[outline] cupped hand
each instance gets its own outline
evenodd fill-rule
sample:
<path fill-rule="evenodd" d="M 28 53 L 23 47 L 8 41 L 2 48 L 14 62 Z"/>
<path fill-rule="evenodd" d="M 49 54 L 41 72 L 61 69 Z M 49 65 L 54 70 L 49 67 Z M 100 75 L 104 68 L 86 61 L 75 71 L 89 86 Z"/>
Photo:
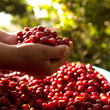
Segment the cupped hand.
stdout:
<path fill-rule="evenodd" d="M 8 36 L 7 36 L 5 41 L 7 41 L 4 43 L 12 45 L 16 45 L 17 44 L 17 40 L 16 33 L 8 33 Z"/>
<path fill-rule="evenodd" d="M 54 46 L 55 47 L 51 46 L 45 45 L 37 43 L 37 44 L 32 43 L 19 45 L 16 45 L 17 48 L 16 49 L 17 56 L 19 60 L 19 62 L 18 67 L 17 67 L 19 71 L 22 71 L 34 76 L 39 77 L 50 75 L 54 72 L 62 65 L 67 61 L 71 53 L 72 49 L 72 43 L 71 41 L 69 46 L 64 45 Z"/>
<path fill-rule="evenodd" d="M 5 44 L 16 45 L 17 43 L 17 35 L 16 37 L 17 33 L 9 33 L 5 31 L 0 29 L 0 42 L 5 43 Z"/>

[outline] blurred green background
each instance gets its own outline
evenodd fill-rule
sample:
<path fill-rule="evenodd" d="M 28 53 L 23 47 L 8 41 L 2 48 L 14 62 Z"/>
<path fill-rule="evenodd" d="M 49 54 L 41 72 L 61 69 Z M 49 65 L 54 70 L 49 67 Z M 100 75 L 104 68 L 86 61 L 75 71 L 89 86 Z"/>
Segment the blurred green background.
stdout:
<path fill-rule="evenodd" d="M 25 27 L 33 27 L 37 25 L 42 25 L 56 30 L 58 34 L 62 37 L 67 37 L 71 40 L 73 41 L 73 51 L 69 59 L 69 63 L 70 62 L 76 61 L 75 62 L 79 61 L 82 63 L 86 63 L 84 64 L 90 63 L 96 66 L 106 69 L 110 71 L 110 0 L 0 0 L 0 28 L 11 32 L 15 32 L 19 30 L 21 30 Z"/>

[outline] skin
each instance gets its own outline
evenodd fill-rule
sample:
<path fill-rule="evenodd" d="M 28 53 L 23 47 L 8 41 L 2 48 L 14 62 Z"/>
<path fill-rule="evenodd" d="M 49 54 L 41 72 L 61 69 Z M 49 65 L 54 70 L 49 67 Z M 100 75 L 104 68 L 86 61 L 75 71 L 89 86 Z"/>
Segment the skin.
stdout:
<path fill-rule="evenodd" d="M 32 75 L 36 77 L 42 77 L 47 75 L 51 75 L 54 72 L 62 65 L 67 61 L 71 53 L 72 49 L 73 42 L 70 42 L 69 46 L 64 45 L 54 46 L 56 47 L 41 44 L 37 43 L 37 44 L 32 43 L 26 44 L 16 45 L 17 43 L 16 34 L 7 33 L 7 32 L 0 30 L 0 69 L 5 69 L 18 71 L 25 72 L 28 74 Z"/>

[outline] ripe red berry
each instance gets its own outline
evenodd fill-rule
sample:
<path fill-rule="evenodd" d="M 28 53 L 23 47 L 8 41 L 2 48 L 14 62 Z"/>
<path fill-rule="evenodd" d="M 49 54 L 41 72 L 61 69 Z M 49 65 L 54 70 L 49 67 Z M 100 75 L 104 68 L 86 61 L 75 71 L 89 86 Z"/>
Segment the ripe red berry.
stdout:
<path fill-rule="evenodd" d="M 38 26 L 37 29 L 37 31 L 44 31 L 45 27 L 41 26 Z"/>
<path fill-rule="evenodd" d="M 2 81 L 3 86 L 8 86 L 9 84 L 9 80 L 7 78 L 3 78 Z"/>
<path fill-rule="evenodd" d="M 64 44 L 69 45 L 69 39 L 68 38 L 64 38 L 63 40 Z"/>
<path fill-rule="evenodd" d="M 102 105 L 100 104 L 94 104 L 93 106 L 93 110 L 102 110 Z"/>
<path fill-rule="evenodd" d="M 48 39 L 45 35 L 44 37 L 41 37 L 39 42 L 42 44 L 48 44 Z"/>
<path fill-rule="evenodd" d="M 64 44 L 64 41 L 60 39 L 59 39 L 56 41 L 58 45 L 60 45 Z"/>
<path fill-rule="evenodd" d="M 30 110 L 29 105 L 25 104 L 23 104 L 21 108 L 21 110 Z"/>
<path fill-rule="evenodd" d="M 25 31 L 29 31 L 31 29 L 29 27 L 25 27 L 24 30 Z"/>
<path fill-rule="evenodd" d="M 27 31 L 25 35 L 26 35 L 27 38 L 29 38 L 29 36 L 33 34 L 31 31 Z"/>
<path fill-rule="evenodd" d="M 32 28 L 34 29 L 32 30 L 37 30 L 37 26 L 36 26 Z"/>
<path fill-rule="evenodd" d="M 57 36 L 57 32 L 56 31 L 52 31 L 51 33 L 54 37 L 55 39 Z"/>
<path fill-rule="evenodd" d="M 35 43 L 39 42 L 40 38 L 36 35 L 31 35 L 29 38 L 32 43 Z"/>
<path fill-rule="evenodd" d="M 44 36 L 44 33 L 39 31 L 40 32 L 36 32 L 36 35 L 40 38 Z"/>
<path fill-rule="evenodd" d="M 23 36 L 23 31 L 19 31 L 18 33 L 17 31 L 17 38 L 19 36 Z"/>
<path fill-rule="evenodd" d="M 31 40 L 30 39 L 26 39 L 25 41 L 24 39 L 24 43 L 31 43 Z"/>
<path fill-rule="evenodd" d="M 49 45 L 54 46 L 56 45 L 56 40 L 53 38 L 52 38 L 48 39 L 48 41 Z"/>
<path fill-rule="evenodd" d="M 108 105 L 104 105 L 102 109 L 105 110 L 110 110 L 110 106 Z"/>

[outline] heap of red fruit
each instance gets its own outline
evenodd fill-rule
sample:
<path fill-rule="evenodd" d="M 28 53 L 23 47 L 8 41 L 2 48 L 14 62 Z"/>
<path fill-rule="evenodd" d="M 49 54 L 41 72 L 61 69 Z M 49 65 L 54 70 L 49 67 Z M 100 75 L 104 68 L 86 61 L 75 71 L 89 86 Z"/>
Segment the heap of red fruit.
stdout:
<path fill-rule="evenodd" d="M 60 67 L 57 71 L 50 76 L 47 76 L 43 79 L 36 79 L 36 78 L 29 75 L 27 75 L 21 72 L 11 71 L 5 71 L 1 70 L 0 73 L 0 110 L 110 110 L 110 86 L 106 79 L 98 71 L 94 70 L 91 64 L 85 65 L 84 64 L 70 63 L 66 62 L 65 64 Z M 69 45 L 69 39 L 67 38 L 61 38 L 56 32 L 42 26 L 37 26 L 33 28 L 26 27 L 23 31 L 19 31 L 17 34 L 17 44 L 19 45 L 25 43 L 41 43 L 47 45 L 55 46 L 64 44 Z"/>
<path fill-rule="evenodd" d="M 20 72 L 15 72 L 1 71 L 0 74 L 0 110 L 110 110 L 110 87 L 106 79 L 98 71 L 94 70 L 91 64 L 86 65 L 82 64 L 72 63 L 66 63 L 60 67 L 57 71 L 50 76 L 47 76 L 43 79 L 37 79 L 33 77 Z"/>
<path fill-rule="evenodd" d="M 19 31 L 17 34 L 17 40 L 18 44 L 25 43 L 39 43 L 48 45 L 55 46 L 63 44 L 69 45 L 69 39 L 67 38 L 62 38 L 58 35 L 56 31 L 53 31 L 48 28 L 41 26 L 35 26 L 37 27 L 29 28 L 30 27 L 25 27 L 23 31 Z"/>

